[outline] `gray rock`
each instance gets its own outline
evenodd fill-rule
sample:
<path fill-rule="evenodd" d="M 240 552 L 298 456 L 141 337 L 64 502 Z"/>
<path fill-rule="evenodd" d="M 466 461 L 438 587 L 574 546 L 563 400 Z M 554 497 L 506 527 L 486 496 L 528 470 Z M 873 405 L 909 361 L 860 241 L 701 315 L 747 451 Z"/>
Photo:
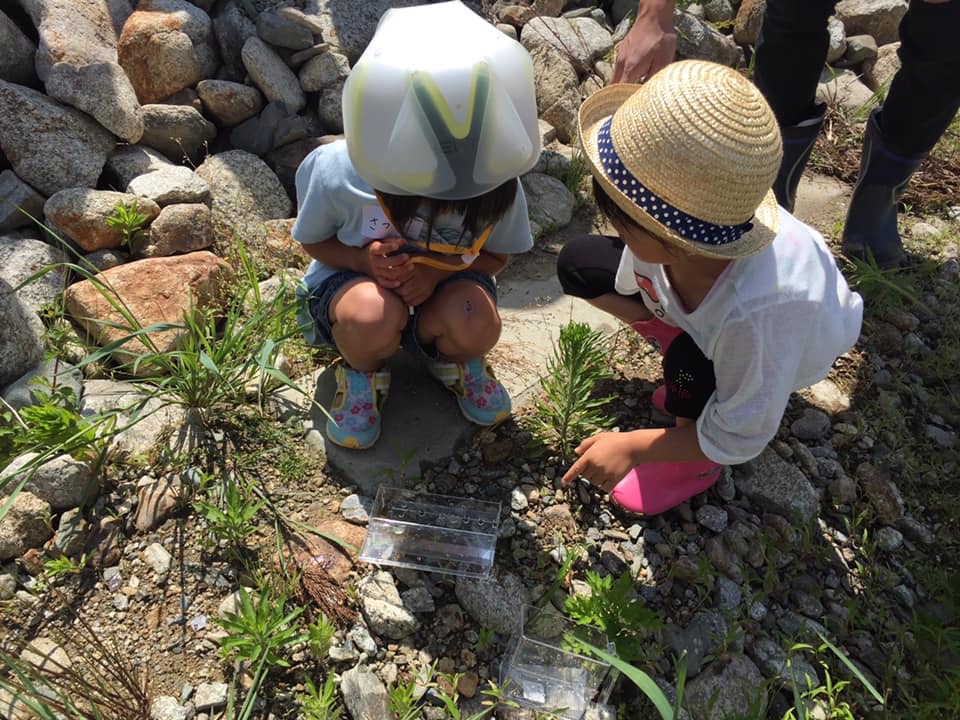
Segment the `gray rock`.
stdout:
<path fill-rule="evenodd" d="M 697 522 L 701 525 L 717 533 L 721 533 L 726 529 L 728 522 L 728 513 L 721 508 L 711 505 L 704 505 L 697 510 L 696 515 Z"/>
<path fill-rule="evenodd" d="M 16 571 L 12 572 L 4 572 L 0 573 L 0 601 L 5 601 L 14 597 L 16 591 L 17 581 Z M 4 710 L 4 706 L 0 704 L 0 711 Z"/>
<path fill-rule="evenodd" d="M 49 504 L 28 492 L 19 492 L 6 514 L 0 521 L 0 562 L 19 557 L 28 549 L 40 546 L 53 535 L 49 520 L 51 510 Z"/>
<path fill-rule="evenodd" d="M 384 571 L 376 571 L 359 582 L 360 605 L 365 619 L 371 630 L 379 635 L 396 640 L 405 638 L 417 631 L 420 626 L 418 619 L 404 606 L 391 574 Z"/>
<path fill-rule="evenodd" d="M 42 213 L 44 198 L 31 187 L 25 183 L 13 172 L 9 170 L 0 172 L 0 204 L 0 233 L 29 225 L 35 221 L 42 221 Z"/>
<path fill-rule="evenodd" d="M 348 638 L 342 645 L 332 644 L 328 652 L 328 657 L 335 663 L 355 662 L 360 656 L 358 649 L 354 646 L 353 642 Z"/>
<path fill-rule="evenodd" d="M 751 657 L 765 677 L 779 679 L 790 685 L 794 685 L 802 692 L 811 687 L 818 687 L 820 682 L 818 673 L 808 661 L 798 654 L 788 655 L 779 645 L 769 638 L 765 637 L 758 637 L 751 648 Z"/>
<path fill-rule="evenodd" d="M 931 440 L 937 445 L 943 448 L 952 448 L 956 443 L 957 437 L 956 433 L 933 424 L 927 424 L 924 431 L 925 437 Z"/>
<path fill-rule="evenodd" d="M 94 118 L 105 128 L 115 135 L 130 143 L 138 143 L 144 131 L 144 120 L 142 110 L 133 87 L 123 69 L 117 63 L 100 63 L 81 65 L 59 63 L 52 66 L 48 75 L 45 86 L 49 96 L 86 113 Z"/>
<path fill-rule="evenodd" d="M 150 713 L 150 720 L 187 720 L 188 716 L 187 709 L 180 705 L 176 698 L 169 696 L 162 695 L 157 697 L 151 702 Z"/>
<path fill-rule="evenodd" d="M 743 655 L 731 654 L 726 657 L 724 661 L 711 663 L 706 670 L 687 684 L 685 690 L 686 706 L 694 720 L 722 720 L 742 717 L 745 709 L 750 708 L 756 711 L 754 717 L 765 717 L 768 699 L 762 676 L 754 663 Z"/>
<path fill-rule="evenodd" d="M 19 287 L 17 295 L 24 305 L 38 314 L 42 308 L 55 305 L 64 289 L 65 271 L 59 267 L 49 267 L 67 262 L 69 258 L 66 252 L 38 239 L 17 239 L 0 237 L 0 278 L 14 287 Z M 26 281 L 45 268 L 51 268 L 25 285 Z"/>
<path fill-rule="evenodd" d="M 479 626 L 490 628 L 501 635 L 510 635 L 518 630 L 523 607 L 527 601 L 526 590 L 521 580 L 515 575 L 507 571 L 495 567 L 491 575 L 483 578 L 456 577 L 455 593 L 460 604 Z"/>
<path fill-rule="evenodd" d="M 899 70 L 901 65 L 898 53 L 900 43 L 896 42 L 879 47 L 876 59 L 866 59 L 862 64 L 863 81 L 870 89 L 875 91 L 881 88 L 888 87 L 893 77 Z"/>
<path fill-rule="evenodd" d="M 665 639 L 678 657 L 685 651 L 687 655 L 687 678 L 693 678 L 700 673 L 705 656 L 718 647 L 724 640 L 727 633 L 727 624 L 722 615 L 713 611 L 701 611 L 696 614 L 687 627 L 682 629 L 675 625 L 668 625 L 665 634 Z"/>
<path fill-rule="evenodd" d="M 60 191 L 47 199 L 44 209 L 45 215 L 62 233 L 86 251 L 108 248 L 115 249 L 121 247 L 124 238 L 121 230 L 108 224 L 108 219 L 119 205 L 134 206 L 145 216 L 147 224 L 158 216 L 160 208 L 152 201 L 129 194 L 110 191 L 103 191 L 77 187 Z"/>
<path fill-rule="evenodd" d="M 310 31 L 312 35 L 322 36 L 324 29 L 323 25 L 315 15 L 308 14 L 294 7 L 285 6 L 287 7 L 280 7 L 277 12 L 282 17 L 305 28 Z"/>
<path fill-rule="evenodd" d="M 106 169 L 115 179 L 115 186 L 126 188 L 130 182 L 139 176 L 163 169 L 177 167 L 164 155 L 151 148 L 144 145 L 128 145 L 117 148 L 106 161 Z"/>
<path fill-rule="evenodd" d="M 911 588 L 903 584 L 900 584 L 893 588 L 892 593 L 895 599 L 908 610 L 912 610 L 915 606 L 916 602 L 916 595 Z"/>
<path fill-rule="evenodd" d="M 151 200 L 161 207 L 178 203 L 203 203 L 209 198 L 210 192 L 209 186 L 190 168 L 182 166 L 170 166 L 135 177 L 126 187 L 126 192 Z"/>
<path fill-rule="evenodd" d="M 523 26 L 520 36 L 520 42 L 530 52 L 545 44 L 550 45 L 559 51 L 576 65 L 585 69 L 590 68 L 594 61 L 610 52 L 613 46 L 612 35 L 591 17 L 569 19 L 565 18 L 535 17 Z"/>
<path fill-rule="evenodd" d="M 228 687 L 227 683 L 214 682 L 210 683 L 201 683 L 197 688 L 193 701 L 194 705 L 198 711 L 211 710 L 219 708 L 225 705 L 227 701 Z"/>
<path fill-rule="evenodd" d="M 374 672 L 364 665 L 359 665 L 341 674 L 340 690 L 347 710 L 352 720 L 381 720 L 392 716 L 389 703 L 387 689 Z"/>
<path fill-rule="evenodd" d="M 878 546 L 883 550 L 889 552 L 895 552 L 902 548 L 904 539 L 903 534 L 895 528 L 889 527 L 881 527 L 876 532 L 876 538 Z"/>
<path fill-rule="evenodd" d="M 601 563 L 612 575 L 619 576 L 624 574 L 629 570 L 629 566 L 623 554 L 619 549 L 616 543 L 611 541 L 607 541 L 601 544 L 600 559 Z"/>
<path fill-rule="evenodd" d="M 193 107 L 182 105 L 149 104 L 143 106 L 145 129 L 140 143 L 158 150 L 169 158 L 182 159 L 185 155 L 188 159 L 199 158 L 209 142 L 213 140 L 217 134 L 215 126 L 207 120 Z"/>
<path fill-rule="evenodd" d="M 847 35 L 871 35 L 880 45 L 897 41 L 899 25 L 908 8 L 908 0 L 840 0 L 835 9 L 837 18 L 843 23 Z"/>
<path fill-rule="evenodd" d="M 346 3 L 341 0 L 312 0 L 310 9 L 314 11 L 306 14 L 315 21 L 315 27 L 323 28 L 321 34 L 325 41 L 338 48 L 354 63 L 366 48 L 373 36 L 379 20 L 388 9 L 393 8 L 409 7 L 422 4 L 422 0 L 368 0 Z"/>
<path fill-rule="evenodd" d="M 831 421 L 829 416 L 822 411 L 814 408 L 808 408 L 804 410 L 803 415 L 791 424 L 791 431 L 793 435 L 802 440 L 819 440 L 825 438 L 831 430 Z"/>
<path fill-rule="evenodd" d="M 307 28 L 274 12 L 263 12 L 256 17 L 256 28 L 259 38 L 273 46 L 297 50 L 301 50 L 311 47 L 314 43 L 313 33 Z"/>
<path fill-rule="evenodd" d="M 873 60 L 877 58 L 878 54 L 878 46 L 876 41 L 871 35 L 855 35 L 847 38 L 847 47 L 844 56 L 844 60 L 852 64 L 859 64 L 867 60 Z"/>
<path fill-rule="evenodd" d="M 222 126 L 231 127 L 257 115 L 263 107 L 263 97 L 258 89 L 244 84 L 221 80 L 204 80 L 197 84 L 196 90 L 204 105 L 205 110 Z"/>
<path fill-rule="evenodd" d="M 309 121 L 304 117 L 292 112 L 281 102 L 270 102 L 257 117 L 249 119 L 234 128 L 229 136 L 234 147 L 259 156 L 265 155 L 275 148 L 306 138 L 310 132 Z"/>
<path fill-rule="evenodd" d="M 170 428 L 176 427 L 183 423 L 184 413 L 182 408 L 166 405 L 159 398 L 150 398 L 130 383 L 99 379 L 86 381 L 84 395 L 80 405 L 81 414 L 90 419 L 116 410 L 118 432 L 113 439 L 111 444 L 125 455 L 141 456 L 148 452 Z"/>
<path fill-rule="evenodd" d="M 706 60 L 734 67 L 739 63 L 742 52 L 730 36 L 722 34 L 706 22 L 676 8 L 674 18 L 678 39 L 677 56 L 682 59 L 697 59 Z"/>
<path fill-rule="evenodd" d="M 301 87 L 308 92 L 316 92 L 339 83 L 348 77 L 350 70 L 349 62 L 345 56 L 334 52 L 326 52 L 309 59 L 299 71 L 299 79 Z"/>
<path fill-rule="evenodd" d="M 85 261 L 100 271 L 103 271 L 123 264 L 129 260 L 128 254 L 111 249 L 104 249 L 89 253 L 84 256 Z M 85 351 L 80 354 L 82 358 L 86 353 Z M 75 358 L 74 361 L 79 361 Z"/>
<path fill-rule="evenodd" d="M 864 462 L 857 469 L 857 477 L 863 489 L 867 499 L 881 522 L 893 525 L 904 515 L 905 505 L 901 493 L 886 471 Z"/>
<path fill-rule="evenodd" d="M 327 133 L 338 134 L 343 132 L 342 113 L 342 103 L 343 83 L 338 83 L 319 92 L 317 103 L 317 115 L 321 126 Z"/>
<path fill-rule="evenodd" d="M 424 587 L 415 587 L 401 593 L 403 605 L 411 612 L 416 613 L 431 613 L 435 611 L 435 605 L 434 600 L 428 589 Z"/>
<path fill-rule="evenodd" d="M 254 83 L 269 101 L 279 101 L 284 103 L 291 112 L 298 112 L 306 106 L 306 98 L 295 75 L 274 50 L 257 37 L 251 37 L 244 44 L 241 56 L 245 67 Z"/>
<path fill-rule="evenodd" d="M 842 22 L 833 15 L 828 20 L 827 26 L 829 37 L 829 42 L 826 62 L 832 64 L 844 56 L 847 48 L 847 41 L 844 26 Z"/>
<path fill-rule="evenodd" d="M 557 229 L 564 227 L 571 222 L 575 200 L 573 195 L 563 182 L 549 175 L 536 173 L 529 173 L 521 178 L 528 205 L 528 212 L 531 220 L 544 228 Z"/>
<path fill-rule="evenodd" d="M 235 231 L 244 238 L 255 238 L 263 235 L 263 221 L 289 217 L 293 209 L 291 201 L 273 171 L 256 156 L 241 150 L 234 150 L 210 156 L 197 170 L 197 174 L 210 185 L 215 240 L 231 248 Z"/>
<path fill-rule="evenodd" d="M 154 572 L 158 576 L 164 577 L 169 573 L 172 561 L 172 555 L 159 543 L 152 543 L 143 550 L 142 556 L 144 561 Z"/>
<path fill-rule="evenodd" d="M 77 557 L 82 553 L 87 544 L 91 529 L 90 525 L 83 517 L 79 507 L 65 511 L 61 516 L 52 542 L 63 555 L 70 557 Z"/>
<path fill-rule="evenodd" d="M 361 496 L 357 494 L 351 494 L 342 501 L 340 507 L 340 512 L 346 520 L 359 524 L 366 524 L 369 519 L 369 513 L 372 508 L 373 502 L 370 498 Z"/>
<path fill-rule="evenodd" d="M 145 105 L 156 104 L 182 90 L 193 86 L 201 80 L 213 76 L 220 65 L 211 20 L 205 12 L 186 0 L 141 0 L 124 26 L 117 43 L 118 60 L 135 89 L 140 102 Z"/>
<path fill-rule="evenodd" d="M 816 99 L 818 103 L 824 103 L 831 106 L 838 106 L 850 112 L 855 112 L 861 109 L 865 104 L 873 99 L 873 91 L 861 81 L 860 77 L 851 70 L 826 68 L 821 75 L 816 92 Z"/>
<path fill-rule="evenodd" d="M 16 487 L 25 476 L 29 477 L 24 485 L 24 489 L 51 506 L 51 510 L 58 511 L 79 506 L 98 489 L 98 481 L 90 463 L 73 459 L 70 455 L 59 455 L 38 465 L 34 461 L 40 457 L 40 453 L 26 453 L 16 458 L 0 472 L 0 487 Z"/>
<path fill-rule="evenodd" d="M 162 209 L 157 218 L 153 221 L 137 254 L 143 257 L 158 257 L 191 252 L 210 247 L 213 242 L 211 215 L 209 208 L 201 203 L 169 205 Z"/>
<path fill-rule="evenodd" d="M 734 611 L 739 607 L 742 600 L 742 591 L 739 585 L 726 577 L 722 576 L 717 576 L 714 587 L 714 595 L 718 608 L 722 611 Z"/>
<path fill-rule="evenodd" d="M 8 16 L 0 11 L 0 78 L 9 82 L 27 85 L 35 78 L 34 59 L 37 47 L 19 28 Z"/>
<path fill-rule="evenodd" d="M 909 540 L 927 545 L 931 545 L 936 542 L 936 538 L 932 532 L 923 524 L 911 516 L 904 516 L 897 521 L 897 527 Z"/>
<path fill-rule="evenodd" d="M 528 508 L 529 502 L 523 492 L 519 487 L 515 487 L 511 492 L 511 509 L 517 512 L 525 511 Z"/>
<path fill-rule="evenodd" d="M 36 313 L 28 308 L 17 296 L 8 282 L 0 277 L 0 387 L 4 387 L 20 377 L 39 363 L 43 355 L 43 325 Z"/>
<path fill-rule="evenodd" d="M 580 102 L 579 81 L 577 72 L 566 55 L 551 45 L 543 44 L 531 53 L 534 69 L 536 97 L 541 117 L 555 128 L 558 139 L 562 142 L 570 142 L 577 137 L 577 112 Z"/>
<path fill-rule="evenodd" d="M 214 32 L 224 65 L 223 76 L 219 79 L 242 82 L 246 73 L 242 60 L 242 48 L 246 40 L 257 35 L 255 23 L 241 10 L 236 0 L 225 0 L 213 18 Z"/>
<path fill-rule="evenodd" d="M 738 490 L 763 509 L 805 522 L 818 515 L 819 505 L 818 493 L 804 474 L 796 467 L 782 460 L 776 452 L 767 447 L 760 456 L 741 468 L 736 480 Z"/>
<path fill-rule="evenodd" d="M 721 23 L 727 22 L 733 19 L 735 15 L 733 6 L 730 0 L 706 0 L 703 4 L 704 17 L 708 22 Z"/>
<path fill-rule="evenodd" d="M 4 110 L 0 115 L 0 148 L 19 177 L 45 195 L 49 196 L 65 188 L 95 186 L 110 150 L 114 147 L 115 138 L 85 114 L 63 105 L 34 90 L 0 80 L 0 105 Z"/>
<path fill-rule="evenodd" d="M 357 624 L 349 631 L 349 640 L 361 651 L 367 653 L 369 657 L 375 655 L 377 651 L 377 646 L 375 641 L 367 629 L 361 624 Z"/>

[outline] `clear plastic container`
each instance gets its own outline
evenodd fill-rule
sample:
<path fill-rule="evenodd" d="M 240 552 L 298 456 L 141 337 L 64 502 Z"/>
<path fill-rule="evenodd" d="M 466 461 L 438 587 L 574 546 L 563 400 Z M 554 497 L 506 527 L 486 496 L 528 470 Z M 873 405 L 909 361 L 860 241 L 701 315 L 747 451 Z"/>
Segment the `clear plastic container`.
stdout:
<path fill-rule="evenodd" d="M 506 696 L 523 707 L 548 712 L 557 717 L 572 720 L 579 720 L 587 709 L 608 700 L 614 676 L 608 664 L 591 656 L 583 646 L 584 642 L 612 653 L 612 646 L 602 632 L 594 628 L 579 626 L 550 607 L 540 608 L 525 605 L 520 632 L 511 639 L 501 664 L 500 681 Z"/>
<path fill-rule="evenodd" d="M 379 565 L 395 566 L 433 572 L 475 577 L 487 576 L 492 570 L 499 526 L 500 503 L 482 501 L 469 498 L 423 493 L 400 488 L 381 486 L 378 490 L 368 524 L 367 535 L 359 556 L 363 561 Z"/>

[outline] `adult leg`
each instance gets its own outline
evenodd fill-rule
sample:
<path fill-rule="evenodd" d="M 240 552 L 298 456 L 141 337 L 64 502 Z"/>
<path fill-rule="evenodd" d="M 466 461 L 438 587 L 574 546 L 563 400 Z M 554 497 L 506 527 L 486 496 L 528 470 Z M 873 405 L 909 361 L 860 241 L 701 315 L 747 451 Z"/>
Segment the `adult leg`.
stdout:
<path fill-rule="evenodd" d="M 844 230 L 843 247 L 848 255 L 861 258 L 872 256 L 881 267 L 893 267 L 903 260 L 902 243 L 897 230 L 897 202 L 912 175 L 949 125 L 960 107 L 960 46 L 957 42 L 957 31 L 960 26 L 960 3 L 932 4 L 913 0 L 900 26 L 901 45 L 899 52 L 902 65 L 893 80 L 882 108 L 871 114 L 865 134 L 859 177 L 852 197 Z"/>
<path fill-rule="evenodd" d="M 768 0 L 755 51 L 754 81 L 771 105 L 781 129 L 784 153 L 774 190 L 779 203 L 790 211 L 794 208 L 797 187 L 822 123 L 824 108 L 815 101 L 817 83 L 823 68 L 829 45 L 827 22 L 838 0 Z"/>

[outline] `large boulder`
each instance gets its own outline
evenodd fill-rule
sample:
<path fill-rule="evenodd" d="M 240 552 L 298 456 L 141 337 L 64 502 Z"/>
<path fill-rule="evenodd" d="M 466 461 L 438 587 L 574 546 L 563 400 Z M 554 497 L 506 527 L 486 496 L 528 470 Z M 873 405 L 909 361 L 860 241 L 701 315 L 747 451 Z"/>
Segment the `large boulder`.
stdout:
<path fill-rule="evenodd" d="M 734 67 L 738 64 L 742 55 L 742 51 L 731 37 L 721 33 L 709 24 L 691 14 L 677 9 L 673 17 L 678 39 L 677 56 L 681 59 L 700 59 Z"/>
<path fill-rule="evenodd" d="M 149 199 L 161 206 L 182 203 L 196 203 L 205 202 L 209 197 L 209 186 L 193 170 L 184 166 L 171 166 L 140 175 L 129 182 L 126 189 L 128 193 Z"/>
<path fill-rule="evenodd" d="M 374 34 L 379 20 L 388 9 L 414 6 L 423 4 L 423 0 L 365 0 L 361 2 L 344 2 L 344 0 L 314 0 L 309 4 L 316 9 L 307 16 L 315 18 L 325 41 L 337 48 L 354 64 L 366 48 Z"/>
<path fill-rule="evenodd" d="M 7 15 L 0 11 L 0 79 L 19 84 L 29 84 L 35 76 L 34 61 L 36 46 L 18 27 Z"/>
<path fill-rule="evenodd" d="M 65 106 L 32 89 L 0 80 L 0 148 L 19 177 L 45 195 L 51 195 L 65 188 L 95 186 L 108 155 L 115 145 L 114 137 L 84 113 Z"/>
<path fill-rule="evenodd" d="M 265 162 L 253 154 L 240 150 L 235 150 L 210 156 L 197 170 L 197 174 L 206 181 L 211 190 L 211 206 L 215 241 L 228 248 L 233 246 L 234 233 L 245 242 L 249 237 L 260 238 L 263 233 L 263 220 L 289 218 L 293 210 L 293 205 L 277 177 Z"/>
<path fill-rule="evenodd" d="M 38 465 L 34 462 L 40 457 L 40 453 L 27 453 L 15 459 L 0 474 L 0 493 L 7 488 L 13 488 L 26 479 L 23 489 L 48 503 L 52 511 L 59 511 L 77 507 L 94 494 L 98 486 L 98 480 L 91 462 L 77 460 L 66 454 L 53 457 Z"/>
<path fill-rule="evenodd" d="M 153 104 L 214 75 L 220 64 L 211 20 L 205 12 L 187 0 L 142 0 L 124 26 L 117 45 L 119 62 L 129 77 L 142 104 Z"/>
<path fill-rule="evenodd" d="M 197 110 L 189 105 L 154 104 L 143 107 L 145 127 L 141 143 L 157 150 L 167 157 L 179 160 L 185 156 L 189 159 L 199 158 L 205 148 L 216 136 L 216 127 Z"/>
<path fill-rule="evenodd" d="M 18 287 L 32 276 L 47 267 L 68 262 L 68 257 L 66 252 L 38 239 L 0 237 L 0 278 L 11 286 Z M 65 274 L 63 268 L 54 268 L 34 279 L 17 291 L 19 298 L 28 308 L 38 313 L 43 307 L 55 304 L 64 286 Z"/>
<path fill-rule="evenodd" d="M 737 12 L 735 19 L 733 36 L 736 43 L 743 45 L 754 45 L 758 37 L 766 7 L 766 0 L 743 0 Z"/>
<path fill-rule="evenodd" d="M 21 556 L 28 548 L 37 547 L 53 536 L 53 530 L 49 523 L 50 511 L 49 504 L 28 492 L 21 492 L 16 497 L 5 516 L 0 521 L 0 563 Z"/>
<path fill-rule="evenodd" d="M 107 130 L 129 142 L 136 142 L 142 133 L 143 123 L 139 105 L 128 77 L 117 63 L 115 23 L 130 11 L 115 2 L 73 2 L 69 0 L 21 0 L 38 29 L 40 43 L 36 57 L 36 70 L 50 97 L 83 111 L 93 117 Z"/>
<path fill-rule="evenodd" d="M 196 89 L 206 111 L 210 115 L 222 126 L 230 127 L 238 124 L 258 114 L 263 106 L 263 98 L 257 88 L 239 83 L 221 80 L 204 80 L 197 85 Z"/>
<path fill-rule="evenodd" d="M 156 257 L 193 252 L 209 247 L 213 241 L 210 210 L 205 204 L 199 203 L 170 204 L 162 210 L 145 235 L 144 241 L 137 252 L 144 257 Z"/>
<path fill-rule="evenodd" d="M 875 58 L 864 60 L 862 67 L 865 84 L 874 91 L 887 87 L 901 67 L 901 63 L 898 53 L 900 42 L 886 44 L 879 47 Z"/>
<path fill-rule="evenodd" d="M 218 304 L 224 283 L 230 274 L 230 266 L 223 260 L 206 250 L 179 256 L 145 259 L 118 266 L 100 273 L 98 286 L 88 279 L 71 285 L 65 293 L 66 308 L 75 321 L 85 329 L 90 337 L 101 346 L 126 338 L 135 329 L 132 325 L 142 328 L 159 323 L 180 323 L 185 313 L 192 309 L 201 309 Z M 175 349 L 186 331 L 179 328 L 149 332 L 149 339 L 158 352 L 164 353 Z M 148 351 L 142 339 L 131 339 L 115 353 L 122 360 L 131 360 Z M 118 311 L 116 305 L 122 306 L 135 322 L 131 322 Z"/>
<path fill-rule="evenodd" d="M 128 145 L 117 148 L 108 158 L 105 169 L 110 176 L 114 187 L 125 188 L 135 177 L 164 168 L 174 167 L 173 163 L 165 156 L 152 148 L 142 145 Z"/>
<path fill-rule="evenodd" d="M 819 495 L 811 483 L 799 468 L 785 461 L 772 448 L 767 448 L 756 458 L 738 468 L 735 479 L 737 489 L 762 510 L 782 515 L 804 523 L 809 522 L 817 517 L 819 510 Z"/>
<path fill-rule="evenodd" d="M 291 112 L 298 112 L 306 106 L 306 97 L 295 74 L 272 48 L 258 37 L 252 37 L 247 40 L 242 49 L 242 60 L 253 82 L 270 102 L 282 101 Z"/>
<path fill-rule="evenodd" d="M 843 24 L 848 36 L 861 34 L 872 35 L 879 45 L 897 41 L 899 25 L 908 8 L 908 0 L 841 0 L 836 7 L 836 15 Z"/>
<path fill-rule="evenodd" d="M 0 277 L 0 388 L 4 387 L 17 379 L 37 365 L 43 357 L 43 325 L 36 313 L 24 305 L 7 281 Z"/>
<path fill-rule="evenodd" d="M 71 188 L 54 194 L 47 200 L 44 210 L 46 216 L 61 232 L 87 252 L 108 248 L 112 249 L 121 247 L 124 237 L 120 228 L 111 226 L 108 220 L 119 206 L 136 207 L 140 213 L 146 216 L 145 225 L 153 220 L 160 212 L 159 206 L 152 201 L 129 194 L 111 191 L 102 191 L 83 188 Z"/>
<path fill-rule="evenodd" d="M 540 116 L 555 128 L 560 141 L 566 143 L 577 137 L 578 119 L 578 110 L 580 103 L 577 73 L 565 54 L 555 49 L 552 45 L 544 44 L 533 50 L 531 54 L 534 67 L 537 104 Z"/>
<path fill-rule="evenodd" d="M 730 720 L 743 717 L 744 709 L 751 708 L 756 712 L 751 717 L 764 717 L 768 699 L 763 677 L 756 665 L 744 655 L 734 654 L 718 658 L 708 666 L 707 670 L 689 682 L 686 687 L 685 704 L 694 720 Z"/>
<path fill-rule="evenodd" d="M 242 82 L 246 73 L 241 57 L 242 49 L 247 39 L 257 35 L 256 26 L 240 8 L 236 0 L 226 0 L 214 15 L 213 23 L 216 39 L 223 62 L 220 79 Z"/>
<path fill-rule="evenodd" d="M 591 17 L 571 18 L 536 17 L 524 26 L 520 36 L 521 44 L 530 51 L 546 44 L 554 48 L 584 71 L 591 67 L 594 61 L 610 52 L 613 46 L 612 34 L 606 30 Z"/>

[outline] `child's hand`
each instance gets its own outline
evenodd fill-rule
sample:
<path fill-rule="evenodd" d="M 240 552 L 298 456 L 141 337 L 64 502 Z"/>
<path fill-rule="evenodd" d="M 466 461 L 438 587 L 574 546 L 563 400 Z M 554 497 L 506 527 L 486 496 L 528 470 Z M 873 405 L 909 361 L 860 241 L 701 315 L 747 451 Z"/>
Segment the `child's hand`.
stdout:
<path fill-rule="evenodd" d="M 365 246 L 364 265 L 363 271 L 370 276 L 383 288 L 396 289 L 412 274 L 414 266 L 409 261 L 409 256 L 404 253 L 389 255 L 403 246 L 404 242 L 402 238 L 393 237 L 380 240 L 374 240 Z"/>
<path fill-rule="evenodd" d="M 586 439 L 574 451 L 580 456 L 561 479 L 561 484 L 568 485 L 578 477 L 582 477 L 606 492 L 610 492 L 638 462 L 636 443 L 629 433 L 603 432 Z"/>
<path fill-rule="evenodd" d="M 411 271 L 406 279 L 396 288 L 396 292 L 408 306 L 416 307 L 431 297 L 440 281 L 449 274 L 443 270 L 422 264 L 410 263 Z"/>

